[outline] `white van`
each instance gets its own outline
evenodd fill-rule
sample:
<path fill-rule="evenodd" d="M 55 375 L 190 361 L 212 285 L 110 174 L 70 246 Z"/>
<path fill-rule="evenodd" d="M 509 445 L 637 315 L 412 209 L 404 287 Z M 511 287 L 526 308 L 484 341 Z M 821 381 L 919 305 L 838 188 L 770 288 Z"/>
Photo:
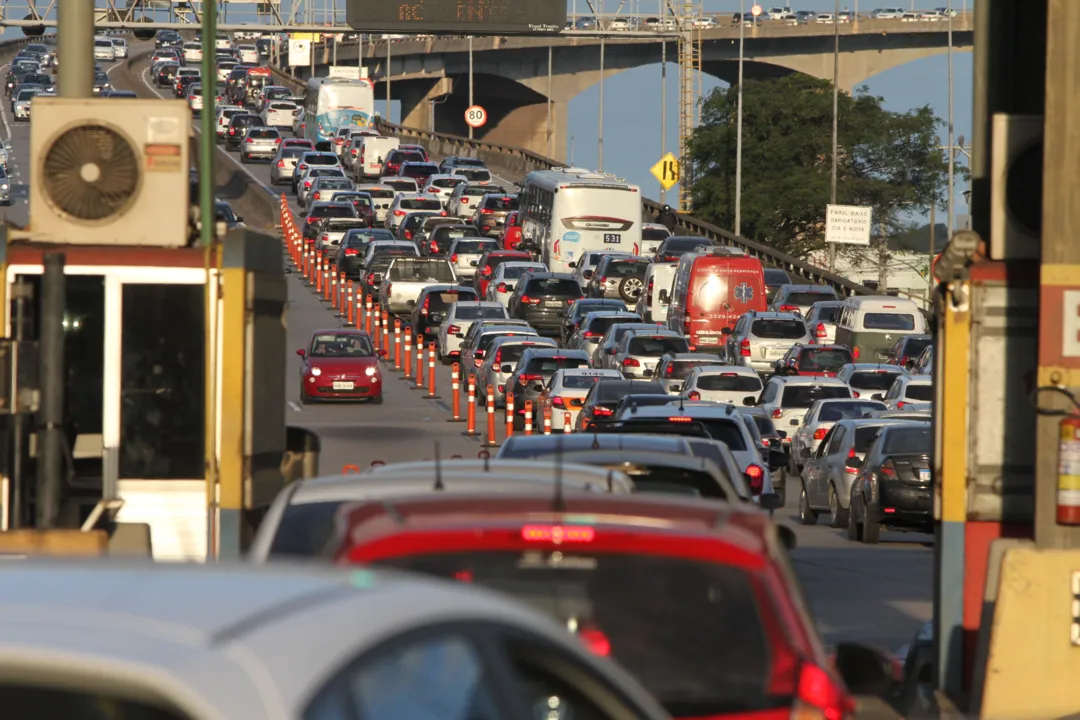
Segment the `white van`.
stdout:
<path fill-rule="evenodd" d="M 653 263 L 648 266 L 644 279 L 645 290 L 640 294 L 634 311 L 647 322 L 666 324 L 676 272 L 677 263 Z"/>
<path fill-rule="evenodd" d="M 910 299 L 890 296 L 862 296 L 846 298 L 836 322 L 835 343 L 849 347 L 852 352 L 854 361 L 865 363 L 888 362 L 890 350 L 901 336 L 912 334 L 926 334 L 927 325 L 924 315 L 916 303 Z"/>
<path fill-rule="evenodd" d="M 400 139 L 391 137 L 380 136 L 365 138 L 361 147 L 360 156 L 356 161 L 357 180 L 364 180 L 379 179 L 384 161 L 391 151 L 399 147 Z"/>

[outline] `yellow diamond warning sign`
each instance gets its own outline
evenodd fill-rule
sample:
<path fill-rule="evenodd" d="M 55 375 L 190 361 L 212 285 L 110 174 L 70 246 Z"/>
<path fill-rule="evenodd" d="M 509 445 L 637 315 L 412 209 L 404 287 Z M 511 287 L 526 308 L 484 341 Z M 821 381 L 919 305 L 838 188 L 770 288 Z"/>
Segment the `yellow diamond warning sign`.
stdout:
<path fill-rule="evenodd" d="M 651 169 L 652 174 L 655 176 L 665 190 L 669 190 L 679 181 L 680 167 L 679 161 L 673 154 L 669 152 L 656 163 Z"/>

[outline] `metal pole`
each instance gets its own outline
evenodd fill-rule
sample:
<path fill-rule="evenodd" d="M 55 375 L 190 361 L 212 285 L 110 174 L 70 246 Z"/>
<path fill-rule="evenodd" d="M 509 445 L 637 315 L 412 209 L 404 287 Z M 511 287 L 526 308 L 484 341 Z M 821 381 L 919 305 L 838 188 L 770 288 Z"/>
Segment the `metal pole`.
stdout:
<path fill-rule="evenodd" d="M 553 128 L 552 123 L 552 86 L 553 52 L 553 44 L 549 40 L 548 53 L 547 80 L 547 98 L 546 102 L 547 116 L 547 137 L 546 148 L 548 157 L 552 157 Z"/>
<path fill-rule="evenodd" d="M 204 80 L 203 98 L 204 106 L 201 112 L 200 123 L 201 129 L 199 167 L 200 216 L 201 226 L 200 236 L 202 244 L 207 248 L 214 243 L 216 215 L 214 160 L 216 152 L 215 82 L 216 74 L 216 34 L 217 6 L 216 2 L 204 3 L 202 38 L 202 64 L 201 73 Z"/>
<path fill-rule="evenodd" d="M 25 478 L 23 472 L 25 416 L 20 410 L 17 394 L 13 403 L 12 428 L 12 452 L 11 477 L 9 481 L 7 529 L 18 529 L 23 526 L 25 518 Z M 20 392 L 20 386 L 18 382 L 20 356 L 26 321 L 26 302 L 31 286 L 23 281 L 17 281 L 11 287 L 14 293 L 15 302 L 14 323 L 14 336 L 16 341 L 11 365 L 10 386 Z"/>
<path fill-rule="evenodd" d="M 63 253 L 46 253 L 43 262 L 40 338 L 40 407 L 37 428 L 36 456 L 37 462 L 36 513 L 36 527 L 41 530 L 55 527 L 60 508 L 61 496 L 61 480 L 64 458 L 63 441 L 65 372 L 64 355 L 64 330 L 63 323 L 66 301 L 65 257 Z"/>
<path fill-rule="evenodd" d="M 665 37 L 661 42 L 662 50 L 661 77 L 661 144 L 660 157 L 666 157 L 666 97 L 667 67 L 666 52 L 667 40 Z M 666 204 L 666 190 L 661 187 L 661 205 Z"/>
<path fill-rule="evenodd" d="M 840 9 L 839 0 L 835 2 L 835 13 L 833 17 L 834 31 L 833 101 L 832 110 L 832 135 L 831 186 L 830 203 L 834 205 L 837 203 L 838 149 L 838 103 L 839 89 L 838 85 L 839 69 L 839 26 L 838 17 Z M 832 242 L 829 246 L 829 272 L 835 272 L 836 264 L 836 244 Z"/>
<path fill-rule="evenodd" d="M 474 103 L 474 69 L 473 46 L 473 37 L 469 35 L 468 42 L 468 102 L 470 108 Z M 468 137 L 473 140 L 474 134 L 474 128 L 469 125 L 468 132 Z"/>
<path fill-rule="evenodd" d="M 392 40 L 386 39 L 386 57 L 387 61 L 386 66 L 386 112 L 385 116 L 387 122 L 392 122 L 391 93 L 391 50 Z"/>
<path fill-rule="evenodd" d="M 58 92 L 60 96 L 72 98 L 89 98 L 93 96 L 94 3 L 68 0 L 59 3 L 58 18 L 58 43 L 57 54 L 60 59 Z"/>
<path fill-rule="evenodd" d="M 950 241 L 954 231 L 954 166 L 955 162 L 954 139 L 954 85 L 953 62 L 953 31 L 952 0 L 948 0 L 947 8 L 948 20 L 948 125 L 948 144 L 949 148 L 948 167 L 947 230 Z"/>
<path fill-rule="evenodd" d="M 927 272 L 927 306 L 929 309 L 932 305 L 932 297 L 934 284 L 932 272 L 930 272 L 936 253 L 936 199 L 932 199 L 930 215 L 929 250 Z"/>
<path fill-rule="evenodd" d="M 745 24 L 742 20 L 745 13 L 745 0 L 740 0 L 739 45 L 737 105 L 737 147 L 735 189 L 734 232 L 737 236 L 741 234 L 741 210 L 742 176 L 743 94 Z"/>
<path fill-rule="evenodd" d="M 601 36 L 600 43 L 600 69 L 599 92 L 598 134 L 598 171 L 603 172 L 603 153 L 604 105 L 604 77 L 605 55 L 605 41 L 604 36 Z"/>

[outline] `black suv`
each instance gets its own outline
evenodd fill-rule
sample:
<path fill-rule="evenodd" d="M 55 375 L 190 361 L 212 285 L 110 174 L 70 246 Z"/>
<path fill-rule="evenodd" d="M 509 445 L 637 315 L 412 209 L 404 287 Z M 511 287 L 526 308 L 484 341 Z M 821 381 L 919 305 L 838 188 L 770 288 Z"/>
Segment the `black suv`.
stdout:
<path fill-rule="evenodd" d="M 231 149 L 239 147 L 247 127 L 259 127 L 263 124 L 260 116 L 248 113 L 241 113 L 233 116 L 230 120 L 225 136 L 225 142 L 227 147 Z"/>
<path fill-rule="evenodd" d="M 552 335 L 560 335 L 567 312 L 572 304 L 583 296 L 580 286 L 572 275 L 553 273 L 533 273 L 519 282 L 509 300 L 508 309 L 510 317 L 525 320 L 538 331 Z"/>
<path fill-rule="evenodd" d="M 513 396 L 515 412 L 514 424 L 516 429 L 524 429 L 524 410 L 526 401 L 532 401 L 534 409 L 534 426 L 536 423 L 535 408 L 547 382 L 559 369 L 587 369 L 589 365 L 589 356 L 585 351 L 546 347 L 528 348 L 522 355 L 513 374 L 506 381 L 506 393 Z"/>
<path fill-rule="evenodd" d="M 415 335 L 421 335 L 428 339 L 434 339 L 445 316 L 446 310 L 455 302 L 475 302 L 480 300 L 474 289 L 470 287 L 445 284 L 426 286 L 419 295 L 411 317 L 411 326 Z"/>

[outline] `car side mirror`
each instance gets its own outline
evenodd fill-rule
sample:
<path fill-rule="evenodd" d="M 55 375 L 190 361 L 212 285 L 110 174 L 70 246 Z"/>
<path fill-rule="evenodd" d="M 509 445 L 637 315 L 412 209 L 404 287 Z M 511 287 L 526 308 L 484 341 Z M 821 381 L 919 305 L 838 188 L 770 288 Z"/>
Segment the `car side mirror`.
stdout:
<path fill-rule="evenodd" d="M 667 289 L 661 289 L 659 293 L 658 298 L 661 303 L 668 303 L 670 300 L 670 295 Z"/>
<path fill-rule="evenodd" d="M 743 405 L 747 407 L 752 407 L 756 405 L 757 400 L 752 396 L 746 396 L 743 401 Z"/>
<path fill-rule="evenodd" d="M 721 331 L 723 335 L 728 335 L 732 334 L 732 328 L 730 327 L 722 327 Z"/>
<path fill-rule="evenodd" d="M 384 358 L 388 356 L 388 350 L 385 348 L 381 348 L 377 351 L 379 356 Z"/>
<path fill-rule="evenodd" d="M 500 371 L 502 373 L 512 373 L 514 369 L 512 364 L 508 363 L 501 364 Z"/>
<path fill-rule="evenodd" d="M 894 690 L 893 663 L 891 658 L 878 650 L 854 643 L 839 643 L 835 649 L 834 666 L 850 692 L 855 695 L 886 697 Z"/>
<path fill-rule="evenodd" d="M 306 350 L 301 348 L 296 351 L 296 354 L 301 357 L 306 357 Z"/>
<path fill-rule="evenodd" d="M 781 450 L 773 448 L 770 448 L 768 455 L 768 462 L 771 469 L 778 469 L 786 466 L 787 462 L 787 455 Z"/>
<path fill-rule="evenodd" d="M 777 434 L 779 438 L 784 439 L 788 437 L 787 431 L 777 430 Z"/>
<path fill-rule="evenodd" d="M 590 279 L 592 278 L 594 274 L 592 270 L 587 270 L 583 271 L 582 275 L 584 279 Z"/>
<path fill-rule="evenodd" d="M 235 217 L 237 223 L 242 223 L 245 221 L 244 220 L 243 216 L 241 216 L 237 215 L 236 218 Z"/>
<path fill-rule="evenodd" d="M 882 401 L 884 400 L 884 395 L 881 393 L 876 393 L 871 396 L 871 400 Z"/>
<path fill-rule="evenodd" d="M 577 267 L 577 263 L 576 261 L 572 261 L 568 263 L 568 267 L 572 268 L 576 268 Z"/>
<path fill-rule="evenodd" d="M 849 457 L 845 463 L 845 467 L 852 469 L 856 469 L 860 468 L 862 464 L 862 460 L 857 457 Z"/>
<path fill-rule="evenodd" d="M 783 506 L 780 495 L 776 493 L 766 493 L 759 496 L 760 508 L 767 510 L 772 510 L 779 509 Z"/>

